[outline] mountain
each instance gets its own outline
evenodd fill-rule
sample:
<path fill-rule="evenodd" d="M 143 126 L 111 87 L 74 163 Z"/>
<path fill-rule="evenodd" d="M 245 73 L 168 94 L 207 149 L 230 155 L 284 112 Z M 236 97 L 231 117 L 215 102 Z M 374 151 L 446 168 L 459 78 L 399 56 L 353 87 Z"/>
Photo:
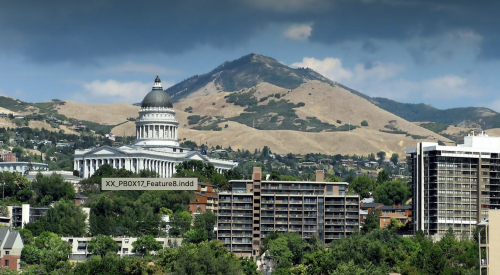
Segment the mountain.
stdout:
<path fill-rule="evenodd" d="M 331 84 L 333 84 L 333 82 L 312 70 L 307 68 L 300 68 L 294 69 L 287 66 L 270 57 L 254 54 L 249 54 L 236 60 L 224 63 L 208 73 L 201 75 L 196 75 L 177 84 L 165 90 L 175 103 L 195 93 L 196 96 L 208 93 L 199 93 L 203 89 L 217 91 L 235 91 L 252 87 L 260 83 L 265 82 L 287 89 L 293 89 L 310 80 L 317 80 Z"/>
<path fill-rule="evenodd" d="M 485 129 L 498 128 L 500 127 L 500 114 L 490 109 L 482 107 L 453 108 L 442 110 L 438 109 L 426 104 L 421 103 L 419 104 L 401 103 L 385 98 L 372 98 L 372 102 L 381 108 L 397 115 L 409 121 L 415 122 L 422 121 L 427 121 L 452 125 L 458 125 L 462 124 L 471 125 L 475 125 L 475 128 Z"/>
<path fill-rule="evenodd" d="M 165 90 L 173 98 L 181 141 L 190 140 L 202 144 L 252 150 L 260 149 L 267 145 L 276 153 L 316 153 L 365 155 L 382 151 L 404 155 L 404 150 L 416 146 L 417 142 L 425 141 L 449 144 L 460 140 L 472 126 L 477 126 L 472 119 L 468 125 L 463 117 L 467 116 L 480 122 L 489 121 L 498 114 L 486 108 L 468 108 L 456 111 L 439 110 L 427 105 L 404 104 L 381 98 L 372 98 L 346 86 L 332 81 L 310 69 L 289 67 L 272 58 L 256 54 L 250 54 L 234 61 L 226 62 L 206 74 L 194 76 Z M 9 102 L 0 100 L 0 107 L 22 113 L 45 113 L 64 120 L 89 123 L 92 129 L 101 132 L 109 128 L 116 135 L 135 135 L 134 118 L 138 115 L 139 107 L 123 104 L 87 104 L 65 101 L 29 104 L 11 99 Z"/>

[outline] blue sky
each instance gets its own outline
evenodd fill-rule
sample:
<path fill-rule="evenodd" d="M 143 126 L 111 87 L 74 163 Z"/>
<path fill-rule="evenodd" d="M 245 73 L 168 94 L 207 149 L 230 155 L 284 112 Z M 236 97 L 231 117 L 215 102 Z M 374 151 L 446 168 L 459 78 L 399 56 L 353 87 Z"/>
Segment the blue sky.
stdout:
<path fill-rule="evenodd" d="M 500 68 L 500 33 L 497 29 L 500 23 L 497 13 L 500 3 L 495 1 L 365 0 L 256 0 L 112 1 L 108 0 L 62 1 L 12 1 L 0 3 L 0 94 L 31 102 L 37 102 L 58 99 L 97 103 L 138 102 L 150 89 L 156 74 L 160 74 L 165 88 L 193 75 L 205 73 L 224 62 L 251 53 L 263 54 L 291 66 L 309 67 L 331 79 L 371 96 L 385 97 L 402 102 L 417 103 L 424 102 L 439 108 L 481 106 L 500 111 L 500 81 L 498 75 Z"/>

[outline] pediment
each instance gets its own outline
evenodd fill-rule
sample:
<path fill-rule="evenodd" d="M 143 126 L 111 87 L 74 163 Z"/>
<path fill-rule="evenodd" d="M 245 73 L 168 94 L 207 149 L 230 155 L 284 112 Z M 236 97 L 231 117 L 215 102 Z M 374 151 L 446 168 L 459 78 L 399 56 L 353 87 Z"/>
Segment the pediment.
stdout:
<path fill-rule="evenodd" d="M 192 151 L 188 153 L 185 158 L 187 160 L 196 160 L 203 161 L 207 161 L 209 160 L 198 152 L 197 152 Z"/>
<path fill-rule="evenodd" d="M 87 153 L 85 154 L 88 155 L 90 154 L 95 155 L 107 155 L 120 154 L 124 154 L 124 152 L 118 149 L 107 146 L 103 146 L 90 151 Z"/>

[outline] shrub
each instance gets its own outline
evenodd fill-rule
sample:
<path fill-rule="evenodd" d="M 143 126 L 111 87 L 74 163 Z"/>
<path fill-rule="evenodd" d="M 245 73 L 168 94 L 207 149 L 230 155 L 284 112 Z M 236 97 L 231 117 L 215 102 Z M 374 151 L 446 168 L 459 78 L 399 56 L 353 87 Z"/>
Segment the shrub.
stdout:
<path fill-rule="evenodd" d="M 368 122 L 365 120 L 364 119 L 361 123 L 361 126 L 369 126 Z"/>

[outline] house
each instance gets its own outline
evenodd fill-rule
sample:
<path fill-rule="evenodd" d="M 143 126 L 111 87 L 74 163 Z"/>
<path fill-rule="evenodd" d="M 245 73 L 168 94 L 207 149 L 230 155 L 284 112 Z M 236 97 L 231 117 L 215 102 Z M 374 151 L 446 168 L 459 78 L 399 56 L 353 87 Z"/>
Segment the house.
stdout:
<path fill-rule="evenodd" d="M 397 205 L 393 204 L 392 206 L 382 206 L 377 208 L 378 214 L 379 212 L 380 222 L 380 226 L 382 229 L 386 227 L 390 222 L 391 218 L 395 218 L 399 220 L 404 224 L 411 221 L 412 219 L 412 205 L 403 205 L 399 204 Z"/>
<path fill-rule="evenodd" d="M 74 202 L 75 200 L 75 205 L 80 205 L 85 204 L 88 198 L 89 197 L 87 197 L 80 193 L 76 193 L 75 195 Z"/>
<path fill-rule="evenodd" d="M 23 119 L 26 117 L 24 115 L 20 115 L 16 114 L 15 116 L 14 114 L 14 119 Z"/>
<path fill-rule="evenodd" d="M 24 246 L 21 236 L 19 231 L 11 230 L 6 227 L 0 227 L 0 251 L 1 255 L 0 262 L 0 268 L 8 267 L 12 270 L 20 270 L 20 262 L 21 252 Z"/>
<path fill-rule="evenodd" d="M 199 213 L 203 212 L 207 210 L 211 210 L 212 212 L 217 213 L 218 209 L 218 203 L 219 199 L 218 195 L 217 186 L 206 183 L 198 182 L 198 191 L 195 191 L 196 197 L 193 201 L 190 202 L 190 213 Z"/>
<path fill-rule="evenodd" d="M 361 201 L 360 204 L 360 210 L 363 210 L 367 212 L 367 214 L 375 211 L 381 207 L 385 205 L 381 203 L 371 202 L 369 203 Z"/>

